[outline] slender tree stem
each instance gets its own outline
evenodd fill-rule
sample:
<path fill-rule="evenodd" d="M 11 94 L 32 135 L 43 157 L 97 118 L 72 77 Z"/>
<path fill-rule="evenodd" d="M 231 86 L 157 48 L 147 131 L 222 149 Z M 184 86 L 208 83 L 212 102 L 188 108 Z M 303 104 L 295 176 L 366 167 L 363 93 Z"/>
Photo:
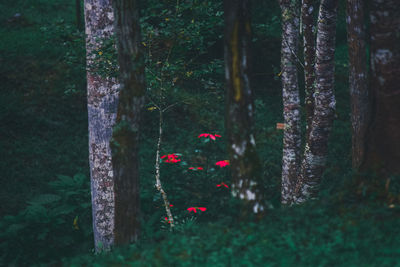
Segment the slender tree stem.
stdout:
<path fill-rule="evenodd" d="M 159 136 L 157 144 L 156 158 L 155 167 L 155 176 L 156 182 L 155 186 L 162 196 L 163 199 L 166 212 L 170 226 L 171 230 L 174 226 L 174 220 L 171 212 L 170 205 L 170 204 L 168 200 L 167 195 L 162 186 L 160 178 L 160 153 L 162 140 L 162 136 L 163 130 L 162 132 L 163 120 L 163 111 L 159 109 Z"/>
<path fill-rule="evenodd" d="M 365 157 L 366 135 L 370 110 L 369 95 L 367 79 L 367 64 L 365 38 L 364 15 L 364 0 L 347 0 L 347 24 L 349 60 L 349 80 L 351 103 L 352 142 L 352 164 L 354 169 L 357 170 L 360 166 Z"/>

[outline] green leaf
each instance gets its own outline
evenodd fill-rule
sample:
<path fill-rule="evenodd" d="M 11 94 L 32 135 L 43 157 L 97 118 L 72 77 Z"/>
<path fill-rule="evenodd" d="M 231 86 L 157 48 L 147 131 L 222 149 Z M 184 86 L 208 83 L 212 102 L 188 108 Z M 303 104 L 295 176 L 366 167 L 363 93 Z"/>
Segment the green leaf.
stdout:
<path fill-rule="evenodd" d="M 43 205 L 59 201 L 61 198 L 60 196 L 53 194 L 42 194 L 37 196 L 27 203 L 32 204 L 34 204 Z"/>
<path fill-rule="evenodd" d="M 15 234 L 20 230 L 24 228 L 25 228 L 25 224 L 13 224 L 11 225 L 7 228 L 6 232 L 10 233 Z"/>

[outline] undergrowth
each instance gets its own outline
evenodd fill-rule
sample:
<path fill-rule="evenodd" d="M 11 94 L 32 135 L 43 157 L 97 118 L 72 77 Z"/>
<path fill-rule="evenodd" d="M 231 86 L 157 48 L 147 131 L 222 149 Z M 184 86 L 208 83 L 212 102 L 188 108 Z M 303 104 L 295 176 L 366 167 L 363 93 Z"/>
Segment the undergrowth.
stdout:
<path fill-rule="evenodd" d="M 333 205 L 323 205 L 314 202 L 301 207 L 270 211 L 264 220 L 256 222 L 235 222 L 232 216 L 229 221 L 215 223 L 187 224 L 173 233 L 165 232 L 162 240 L 141 242 L 135 245 L 115 250 L 111 253 L 102 255 L 88 255 L 65 261 L 64 265 L 73 266 L 91 265 L 98 266 L 120 265 L 139 266 L 396 266 L 400 254 L 398 237 L 395 233 L 400 230 L 398 225 L 399 213 L 391 209 L 379 207 L 369 207 L 361 205 L 351 207 L 346 211 L 337 210 Z"/>
<path fill-rule="evenodd" d="M 147 53 L 151 44 L 158 50 L 146 59 L 152 72 L 147 72 L 148 85 L 154 90 L 148 96 L 155 98 L 160 95 L 158 75 L 164 79 L 162 94 L 165 105 L 179 103 L 164 114 L 164 133 L 162 155 L 177 153 L 181 161 L 175 164 L 161 162 L 161 180 L 168 194 L 177 226 L 174 231 L 170 231 L 159 194 L 154 187 L 154 165 L 158 127 L 158 113 L 154 111 L 154 102 L 148 101 L 144 118 L 146 123 L 141 134 L 141 174 L 142 234 L 138 243 L 98 255 L 93 255 L 89 171 L 88 166 L 84 34 L 75 29 L 72 2 L 63 0 L 17 1 L 0 4 L 0 34 L 3 38 L 0 44 L 0 77 L 2 85 L 0 92 L 0 203 L 0 228 L 0 265 L 29 266 L 35 265 L 98 266 L 358 266 L 395 266 L 400 258 L 399 224 L 400 176 L 384 180 L 371 174 L 358 174 L 351 171 L 349 108 L 347 81 L 347 52 L 343 6 L 338 26 L 338 38 L 336 56 L 336 80 L 337 114 L 330 142 L 329 158 L 319 200 L 301 206 L 280 208 L 280 192 L 282 133 L 274 127 L 282 118 L 281 86 L 279 78 L 280 66 L 280 13 L 278 3 L 263 2 L 254 8 L 253 85 L 255 92 L 257 149 L 262 160 L 265 193 L 271 207 L 265 217 L 238 221 L 238 203 L 230 197 L 228 188 L 217 185 L 223 182 L 229 187 L 229 167 L 221 168 L 214 163 L 227 159 L 225 151 L 223 65 L 221 4 L 213 1 L 183 1 L 181 16 L 175 15 L 175 1 L 147 1 L 143 6 L 142 22 Z M 162 61 L 179 29 L 181 38 L 168 63 Z M 220 134 L 217 140 L 198 138 L 201 133 Z M 188 212 L 189 207 L 206 207 L 204 212 Z M 101 53 L 106 60 L 114 58 L 105 50 Z M 204 170 L 189 170 L 201 166 Z"/>

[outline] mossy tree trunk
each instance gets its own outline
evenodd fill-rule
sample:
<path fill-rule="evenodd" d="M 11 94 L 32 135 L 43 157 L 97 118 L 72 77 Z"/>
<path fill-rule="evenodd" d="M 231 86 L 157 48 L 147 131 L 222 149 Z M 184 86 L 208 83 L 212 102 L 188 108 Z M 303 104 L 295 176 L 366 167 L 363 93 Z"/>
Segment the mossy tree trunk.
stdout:
<path fill-rule="evenodd" d="M 334 59 L 337 12 L 338 0 L 322 0 L 320 6 L 318 21 L 318 26 L 316 48 L 316 54 L 315 75 L 316 79 L 314 112 L 311 127 L 310 134 L 307 140 L 304 152 L 301 169 L 301 173 L 296 186 L 294 194 L 294 203 L 301 203 L 309 199 L 317 198 L 322 176 L 325 169 L 327 157 L 328 139 L 333 123 L 336 102 L 334 92 L 334 76 L 335 64 Z"/>
<path fill-rule="evenodd" d="M 260 187 L 262 187 L 260 162 L 256 152 L 256 147 L 253 128 L 254 113 L 253 92 L 250 82 L 250 51 L 251 35 L 250 12 L 250 0 L 224 0 L 225 22 L 225 71 L 227 88 L 226 109 L 226 124 L 228 140 L 228 149 L 230 157 L 232 176 L 232 194 L 244 200 L 244 213 L 250 212 L 259 213 L 266 209 L 262 202 L 262 197 Z"/>
<path fill-rule="evenodd" d="M 364 0 L 347 0 L 347 15 L 346 19 L 347 23 L 348 45 L 349 57 L 349 82 L 351 102 L 352 145 L 352 167 L 358 170 L 365 156 L 366 136 L 368 124 L 370 108 L 370 98 L 368 89 L 367 74 L 366 53 L 364 11 L 365 5 Z"/>
<path fill-rule="evenodd" d="M 109 0 L 85 0 L 84 4 L 87 60 L 87 89 L 89 136 L 89 157 L 91 180 L 92 207 L 94 238 L 96 251 L 104 250 L 108 250 L 114 242 L 114 211 L 115 207 L 114 196 L 114 173 L 113 169 L 110 142 L 112 135 L 112 128 L 115 124 L 117 108 L 119 85 L 118 81 L 114 78 L 100 76 L 95 68 L 97 58 L 96 54 L 100 54 L 103 41 L 112 38 L 113 32 L 113 9 Z"/>
<path fill-rule="evenodd" d="M 296 183 L 299 173 L 301 149 L 301 131 L 300 102 L 298 82 L 297 59 L 299 40 L 300 0 L 280 0 L 280 4 L 282 13 L 282 34 L 281 57 L 281 73 L 283 93 L 282 92 L 283 100 L 284 134 L 283 141 L 282 174 L 282 183 L 281 194 L 282 204 L 287 204 L 291 202 L 293 188 Z"/>
<path fill-rule="evenodd" d="M 146 88 L 145 84 L 144 65 L 144 59 L 141 49 L 141 39 L 138 4 L 136 0 L 113 0 L 113 4 L 115 17 L 115 28 L 117 40 L 118 59 L 120 76 L 120 86 L 116 124 L 113 129 L 111 145 L 112 151 L 112 159 L 114 174 L 115 221 L 115 227 L 114 232 L 116 245 L 127 244 L 136 241 L 139 234 L 140 225 L 139 172 L 139 161 L 138 148 L 141 112 L 144 104 L 144 97 Z"/>
<path fill-rule="evenodd" d="M 362 167 L 365 170 L 373 170 L 378 172 L 383 177 L 393 174 L 400 174 L 400 166 L 399 162 L 400 156 L 400 69 L 400 8 L 399 1 L 395 0 L 370 0 L 370 48 L 371 70 L 370 82 L 373 100 L 371 120 L 368 137 L 366 141 L 367 148 L 365 154 L 366 160 Z"/>

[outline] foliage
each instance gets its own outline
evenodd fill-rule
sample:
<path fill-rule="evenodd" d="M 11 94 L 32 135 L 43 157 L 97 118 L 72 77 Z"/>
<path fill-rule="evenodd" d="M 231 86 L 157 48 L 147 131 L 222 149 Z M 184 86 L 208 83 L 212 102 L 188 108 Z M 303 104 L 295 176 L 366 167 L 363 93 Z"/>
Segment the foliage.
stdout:
<path fill-rule="evenodd" d="M 375 207 L 366 209 L 360 205 L 350 206 L 346 212 L 336 209 L 331 205 L 325 205 L 315 202 L 300 207 L 271 211 L 264 220 L 256 222 L 243 222 L 225 221 L 221 223 L 188 224 L 179 231 L 170 234 L 162 240 L 157 242 L 146 242 L 118 249 L 107 255 L 96 256 L 88 255 L 65 261 L 65 265 L 74 266 L 88 265 L 105 266 L 115 265 L 144 266 L 290 266 L 389 266 L 396 265 L 399 255 L 399 240 L 392 234 L 400 230 L 397 222 L 399 218 L 399 212 L 392 209 Z"/>
<path fill-rule="evenodd" d="M 17 213 L 26 206 L 26 201 L 38 194 L 42 193 L 48 182 L 54 179 L 56 173 L 71 175 L 80 172 L 88 174 L 87 128 L 86 100 L 84 64 L 85 57 L 83 33 L 78 32 L 72 23 L 73 5 L 62 0 L 46 1 L 27 1 L 17 0 L 0 2 L 0 34 L 3 38 L 0 44 L 0 78 L 1 82 L 0 99 L 0 159 L 0 189 L 0 216 Z M 26 23 L 22 24 L 12 18 L 18 12 Z"/>
<path fill-rule="evenodd" d="M 218 42 L 221 43 L 222 35 L 222 3 L 206 1 L 177 1 L 175 5 L 170 6 L 158 1 L 149 1 L 141 19 L 143 43 L 147 57 L 146 63 L 149 98 L 160 105 L 167 106 L 175 102 L 184 102 L 187 106 L 203 97 L 198 95 L 199 89 L 205 90 L 208 94 L 221 92 L 221 81 L 220 77 L 222 62 L 220 58 L 210 58 L 209 54 Z M 194 97 L 189 96 L 194 93 Z"/>
<path fill-rule="evenodd" d="M 90 193 L 88 179 L 85 175 L 77 174 L 71 177 L 59 175 L 56 180 L 49 183 L 49 193 L 44 193 L 39 195 L 28 201 L 28 205 L 25 209 L 14 216 L 4 216 L 0 223 L 0 227 L 4 230 L 0 233 L 0 248 L 1 252 L 0 265 L 8 264 L 21 265 L 28 263 L 34 263 L 49 262 L 59 260 L 59 255 L 68 255 L 75 254 L 82 251 L 88 251 L 92 244 L 91 211 Z"/>

